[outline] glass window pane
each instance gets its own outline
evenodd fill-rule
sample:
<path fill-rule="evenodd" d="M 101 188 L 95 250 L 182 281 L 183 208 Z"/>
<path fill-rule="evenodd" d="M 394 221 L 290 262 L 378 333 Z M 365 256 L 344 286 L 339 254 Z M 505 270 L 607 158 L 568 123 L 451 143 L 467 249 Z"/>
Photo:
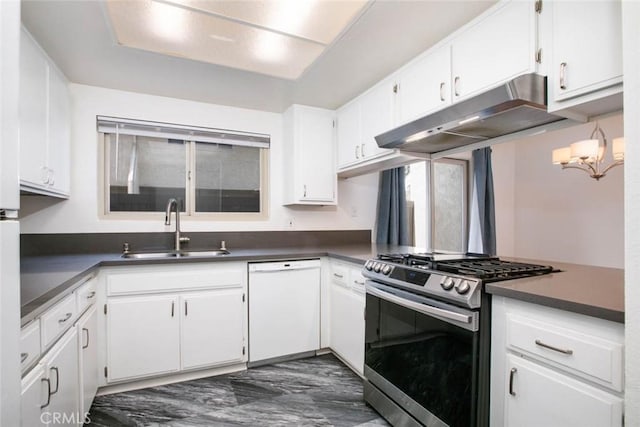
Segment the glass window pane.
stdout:
<path fill-rule="evenodd" d="M 434 249 L 460 252 L 464 252 L 466 205 L 466 169 L 463 163 L 438 162 L 433 162 L 433 207 L 433 234 Z"/>
<path fill-rule="evenodd" d="M 195 198 L 196 212 L 260 212 L 261 188 L 260 157 L 261 149 L 252 147 L 235 146 L 218 144 L 196 143 L 196 177 Z"/>
<path fill-rule="evenodd" d="M 168 198 L 174 198 L 185 201 L 186 149 L 185 141 L 135 136 L 121 135 L 117 138 L 112 133 L 108 139 L 110 155 L 109 176 L 109 183 L 110 211 L 147 212 L 160 212 L 165 210 Z M 182 211 L 184 211 L 184 202 L 182 202 Z"/>

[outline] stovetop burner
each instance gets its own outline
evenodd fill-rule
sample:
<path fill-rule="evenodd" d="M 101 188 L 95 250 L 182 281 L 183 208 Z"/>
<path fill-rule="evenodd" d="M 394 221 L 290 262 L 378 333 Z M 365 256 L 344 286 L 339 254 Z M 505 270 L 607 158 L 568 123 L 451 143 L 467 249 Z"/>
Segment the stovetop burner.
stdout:
<path fill-rule="evenodd" d="M 480 254 L 456 254 L 434 253 L 397 253 L 393 254 L 378 254 L 378 260 L 424 269 L 435 270 L 442 272 L 469 276 L 481 279 L 485 282 L 491 282 L 546 274 L 554 271 L 553 267 L 549 266 L 514 262 L 502 260 L 498 258 Z"/>

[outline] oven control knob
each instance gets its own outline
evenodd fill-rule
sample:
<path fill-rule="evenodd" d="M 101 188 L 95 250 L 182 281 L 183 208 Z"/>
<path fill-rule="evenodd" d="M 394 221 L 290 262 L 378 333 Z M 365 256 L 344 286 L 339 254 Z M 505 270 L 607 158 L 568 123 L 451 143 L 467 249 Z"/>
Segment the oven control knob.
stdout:
<path fill-rule="evenodd" d="M 381 271 L 383 264 L 376 262 L 374 265 L 374 270 L 377 274 L 378 273 Z"/>
<path fill-rule="evenodd" d="M 456 286 L 456 290 L 458 293 L 459 294 L 463 295 L 469 292 L 471 288 L 471 287 L 468 281 L 467 280 L 463 280 Z"/>
<path fill-rule="evenodd" d="M 454 279 L 450 277 L 445 277 L 441 283 L 441 287 L 445 290 L 447 291 L 451 290 L 454 286 Z"/>
<path fill-rule="evenodd" d="M 389 275 L 391 271 L 392 267 L 390 265 L 386 264 L 387 265 L 384 265 L 382 269 L 382 273 L 385 275 Z"/>
<path fill-rule="evenodd" d="M 374 261 L 370 260 L 365 264 L 365 268 L 370 271 L 372 270 L 374 265 Z"/>

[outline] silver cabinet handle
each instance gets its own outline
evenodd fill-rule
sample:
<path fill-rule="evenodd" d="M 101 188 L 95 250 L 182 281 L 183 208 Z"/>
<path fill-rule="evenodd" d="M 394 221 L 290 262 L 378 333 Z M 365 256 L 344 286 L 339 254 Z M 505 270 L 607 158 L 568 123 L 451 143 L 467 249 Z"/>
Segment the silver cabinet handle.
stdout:
<path fill-rule="evenodd" d="M 48 378 L 44 378 L 40 380 L 42 381 L 40 382 L 44 382 L 46 381 L 48 385 L 47 386 L 47 400 L 45 404 L 40 406 L 41 409 L 43 409 L 50 405 L 51 389 L 51 383 L 49 379 Z"/>
<path fill-rule="evenodd" d="M 514 378 L 516 371 L 517 373 L 517 368 L 513 368 L 510 370 L 509 385 L 509 394 L 513 396 L 516 396 L 516 394 L 514 390 L 513 389 Z"/>
<path fill-rule="evenodd" d="M 573 350 L 569 349 L 562 349 L 545 343 L 538 339 L 535 339 L 535 344 L 541 347 L 555 351 L 564 354 L 568 355 L 572 355 L 573 354 Z"/>
<path fill-rule="evenodd" d="M 175 302 L 173 301 L 172 300 L 171 311 L 171 317 L 174 317 Z"/>
<path fill-rule="evenodd" d="M 457 76 L 454 79 L 454 90 L 455 96 L 460 96 L 460 92 L 459 88 L 460 78 L 461 77 Z"/>
<path fill-rule="evenodd" d="M 307 197 L 307 187 L 306 185 L 307 184 L 303 185 L 303 197 Z"/>
<path fill-rule="evenodd" d="M 360 145 L 356 145 L 355 149 L 355 153 L 356 159 L 359 159 L 360 158 L 359 151 Z"/>
<path fill-rule="evenodd" d="M 55 371 L 56 375 L 56 385 L 55 390 L 54 390 L 49 394 L 51 395 L 55 394 L 58 392 L 59 388 L 59 372 L 58 367 L 52 367 L 51 366 L 50 371 Z"/>
<path fill-rule="evenodd" d="M 445 86 L 445 82 L 441 82 L 440 85 L 439 91 L 440 95 L 440 99 L 441 101 L 445 101 L 444 90 Z"/>
<path fill-rule="evenodd" d="M 361 144 L 361 150 L 360 148 L 361 153 L 361 157 L 364 158 L 365 158 L 366 154 L 365 153 L 365 144 Z"/>
<path fill-rule="evenodd" d="M 566 71 L 567 63 L 563 61 L 560 65 L 559 81 L 560 89 L 565 90 L 566 90 Z"/>
<path fill-rule="evenodd" d="M 48 169 L 46 166 L 42 166 L 41 169 L 41 180 L 43 184 L 49 184 L 49 174 Z"/>
<path fill-rule="evenodd" d="M 72 313 L 70 312 L 68 313 L 66 313 L 65 317 L 61 319 L 58 320 L 59 324 L 65 323 L 67 321 L 72 317 Z"/>
<path fill-rule="evenodd" d="M 342 278 L 345 276 L 341 275 L 343 274 L 333 273 L 334 276 L 338 278 Z"/>
<path fill-rule="evenodd" d="M 55 183 L 55 171 L 53 169 L 49 169 L 49 185 L 54 185 Z"/>
<path fill-rule="evenodd" d="M 86 345 L 83 345 L 82 348 L 85 349 L 89 347 L 89 330 L 86 328 L 82 328 L 83 333 L 86 333 Z"/>
<path fill-rule="evenodd" d="M 93 291 L 91 292 L 87 295 L 86 299 L 93 299 L 91 298 L 95 297 L 96 293 L 97 292 Z"/>
<path fill-rule="evenodd" d="M 363 286 L 365 285 L 365 282 L 356 280 L 353 281 L 353 282 L 358 285 Z"/>
<path fill-rule="evenodd" d="M 27 353 L 21 353 L 21 363 L 22 363 L 28 358 L 29 354 Z"/>
<path fill-rule="evenodd" d="M 188 303 L 185 299 L 185 318 L 188 314 Z"/>

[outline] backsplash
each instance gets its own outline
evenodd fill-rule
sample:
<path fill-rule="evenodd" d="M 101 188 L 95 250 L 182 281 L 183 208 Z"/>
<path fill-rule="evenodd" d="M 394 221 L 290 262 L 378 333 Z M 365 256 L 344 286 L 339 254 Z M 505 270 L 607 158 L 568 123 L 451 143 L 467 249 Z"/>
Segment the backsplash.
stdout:
<path fill-rule="evenodd" d="M 217 249 L 224 239 L 229 250 L 250 248 L 259 249 L 265 248 L 337 246 L 364 244 L 371 244 L 371 230 L 332 230 L 330 231 L 257 231 L 235 232 L 188 232 L 183 234 L 192 239 L 184 248 L 194 250 Z M 22 234 L 20 241 L 21 256 L 53 255 L 86 253 L 117 253 L 122 251 L 123 243 L 129 243 L 131 251 L 172 249 L 174 244 L 174 233 L 78 233 L 56 234 Z"/>

